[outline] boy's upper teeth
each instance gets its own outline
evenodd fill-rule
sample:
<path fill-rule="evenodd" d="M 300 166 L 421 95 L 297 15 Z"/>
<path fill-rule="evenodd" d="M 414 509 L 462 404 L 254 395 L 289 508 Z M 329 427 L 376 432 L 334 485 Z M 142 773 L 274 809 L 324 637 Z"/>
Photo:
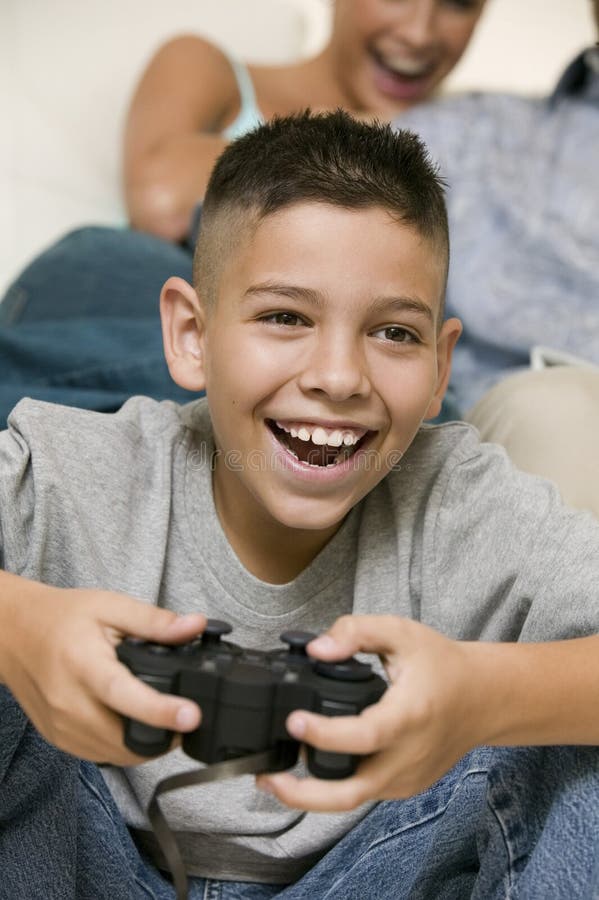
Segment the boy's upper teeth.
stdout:
<path fill-rule="evenodd" d="M 327 429 L 322 426 L 296 423 L 288 425 L 276 420 L 277 426 L 294 437 L 306 442 L 310 441 L 317 445 L 325 445 L 334 447 L 347 446 L 354 446 L 366 433 L 367 429 L 343 428 Z"/>

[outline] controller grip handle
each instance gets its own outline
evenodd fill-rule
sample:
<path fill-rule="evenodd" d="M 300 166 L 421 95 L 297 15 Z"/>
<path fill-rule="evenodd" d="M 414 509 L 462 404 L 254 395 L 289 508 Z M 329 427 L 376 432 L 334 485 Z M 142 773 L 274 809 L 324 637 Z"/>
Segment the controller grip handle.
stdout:
<path fill-rule="evenodd" d="M 328 751 L 324 751 L 306 744 L 307 756 L 307 766 L 310 773 L 317 778 L 327 780 L 341 779 L 349 777 L 354 774 L 360 758 L 354 755 Z"/>
<path fill-rule="evenodd" d="M 149 725 L 141 721 L 125 717 L 124 730 L 124 743 L 131 751 L 144 756 L 154 756 L 162 754 L 169 750 L 175 733 L 170 730 Z M 157 690 L 166 693 L 172 693 L 172 679 L 158 676 L 136 673 L 140 680 Z"/>

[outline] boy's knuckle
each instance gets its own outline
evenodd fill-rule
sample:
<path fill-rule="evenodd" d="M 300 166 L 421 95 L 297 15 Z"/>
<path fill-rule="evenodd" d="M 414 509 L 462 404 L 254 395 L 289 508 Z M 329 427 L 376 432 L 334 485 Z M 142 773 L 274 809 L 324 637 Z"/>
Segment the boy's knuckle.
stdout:
<path fill-rule="evenodd" d="M 371 723 L 368 728 L 364 728 L 361 737 L 361 752 L 365 754 L 370 754 L 376 751 L 381 745 L 381 735 L 382 727 L 377 723 Z"/>
<path fill-rule="evenodd" d="M 359 782 L 348 783 L 347 790 L 342 800 L 343 806 L 343 811 L 349 811 L 361 805 L 369 798 L 369 792 L 365 785 L 364 785 Z"/>
<path fill-rule="evenodd" d="M 107 706 L 111 708 L 115 708 L 121 699 L 122 691 L 121 676 L 119 671 L 115 671 L 111 670 L 105 674 L 102 684 L 102 695 Z"/>

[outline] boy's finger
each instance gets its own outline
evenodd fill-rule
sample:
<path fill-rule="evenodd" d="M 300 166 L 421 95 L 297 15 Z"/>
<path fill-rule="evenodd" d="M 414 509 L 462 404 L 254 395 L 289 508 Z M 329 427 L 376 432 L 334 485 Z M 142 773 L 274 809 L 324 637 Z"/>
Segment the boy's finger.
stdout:
<path fill-rule="evenodd" d="M 329 630 L 308 644 L 310 654 L 323 659 L 342 659 L 361 651 L 383 655 L 390 655 L 398 650 L 404 632 L 404 620 L 398 616 L 368 616 L 348 615 L 338 619 Z"/>
<path fill-rule="evenodd" d="M 355 808 L 373 797 L 369 783 L 358 776 L 338 781 L 325 781 L 314 778 L 298 778 L 289 773 L 279 773 L 271 775 L 261 775 L 256 778 L 256 784 L 262 790 L 272 794 L 285 805 L 306 811 L 327 812 L 338 812 L 347 811 Z"/>
<path fill-rule="evenodd" d="M 326 751 L 364 755 L 368 755 L 388 745 L 392 738 L 392 730 L 396 724 L 380 702 L 366 709 L 358 716 L 348 716 L 332 717 L 296 710 L 289 715 L 286 721 L 287 730 L 297 740 Z"/>
<path fill-rule="evenodd" d="M 199 706 L 194 702 L 185 698 L 163 693 L 146 684 L 139 678 L 133 675 L 124 665 L 117 663 L 109 672 L 100 677 L 96 692 L 98 699 L 115 712 L 127 717 L 158 727 L 181 732 L 185 732 L 195 729 L 201 722 L 201 712 Z"/>
<path fill-rule="evenodd" d="M 104 604 L 100 616 L 105 625 L 116 629 L 124 634 L 159 642 L 176 642 L 190 639 L 203 631 L 206 625 L 206 617 L 199 612 L 181 616 L 172 611 L 160 608 L 146 602 L 124 595 L 115 595 L 115 602 Z"/>

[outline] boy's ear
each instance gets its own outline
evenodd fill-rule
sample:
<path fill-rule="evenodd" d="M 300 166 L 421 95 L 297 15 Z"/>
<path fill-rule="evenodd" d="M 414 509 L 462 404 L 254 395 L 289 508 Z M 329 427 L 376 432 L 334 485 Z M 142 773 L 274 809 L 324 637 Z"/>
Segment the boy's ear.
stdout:
<path fill-rule="evenodd" d="M 205 328 L 205 311 L 194 288 L 184 278 L 172 277 L 167 280 L 162 289 L 160 297 L 160 310 L 165 357 L 171 377 L 181 387 L 196 392 L 202 391 L 205 386 L 204 359 L 203 347 Z"/>
<path fill-rule="evenodd" d="M 435 391 L 424 418 L 429 419 L 435 418 L 441 412 L 442 402 L 450 379 L 453 350 L 462 331 L 462 322 L 456 318 L 450 318 L 444 322 L 437 340 L 437 364 L 438 370 Z"/>

